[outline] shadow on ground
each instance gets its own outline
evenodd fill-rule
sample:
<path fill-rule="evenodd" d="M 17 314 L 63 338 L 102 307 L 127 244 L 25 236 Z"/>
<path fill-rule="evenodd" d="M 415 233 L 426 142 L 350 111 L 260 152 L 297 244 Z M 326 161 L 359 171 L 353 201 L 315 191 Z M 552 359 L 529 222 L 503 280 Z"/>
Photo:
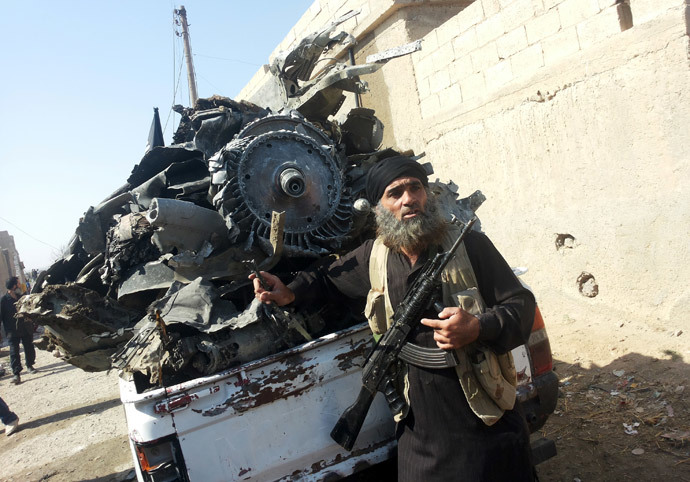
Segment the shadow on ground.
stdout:
<path fill-rule="evenodd" d="M 118 398 L 113 399 L 71 409 L 27 422 L 22 424 L 22 429 L 25 430 L 39 427 L 41 425 L 53 423 L 87 414 L 99 413 L 114 407 L 120 406 L 121 402 Z"/>
<path fill-rule="evenodd" d="M 136 480 L 136 473 L 134 469 L 131 469 L 101 477 L 89 479 L 84 479 L 84 482 L 121 482 L 133 480 Z"/>
<path fill-rule="evenodd" d="M 690 482 L 690 365 L 683 362 L 679 353 L 665 352 L 667 358 L 656 358 L 638 354 L 625 355 L 605 366 L 593 365 L 589 368 L 556 360 L 554 366 L 560 380 L 559 398 L 556 410 L 538 434 L 556 441 L 558 454 L 537 467 L 541 482 L 584 480 L 591 482 L 607 482 L 613 480 L 669 480 Z M 351 482 L 395 481 L 398 476 L 394 458 L 364 470 L 344 479 Z"/>
<path fill-rule="evenodd" d="M 635 353 L 625 355 L 604 366 L 593 365 L 589 367 L 556 361 L 555 368 L 560 380 L 559 401 L 555 412 L 541 431 L 544 436 L 555 440 L 559 455 L 539 465 L 538 470 L 541 481 L 561 481 L 586 480 L 590 482 L 617 480 L 671 480 L 690 481 L 690 365 L 686 364 L 678 353 L 666 351 L 666 358 L 657 358 Z"/>

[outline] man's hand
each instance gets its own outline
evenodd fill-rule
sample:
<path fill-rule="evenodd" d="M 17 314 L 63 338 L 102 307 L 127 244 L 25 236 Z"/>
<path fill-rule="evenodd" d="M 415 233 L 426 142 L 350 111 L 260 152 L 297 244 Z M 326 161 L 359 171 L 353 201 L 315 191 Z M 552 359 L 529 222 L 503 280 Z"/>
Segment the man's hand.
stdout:
<path fill-rule="evenodd" d="M 461 348 L 475 341 L 479 337 L 480 326 L 478 318 L 464 310 L 458 307 L 445 307 L 439 314 L 439 319 L 422 319 L 421 323 L 434 329 L 434 338 L 439 348 L 446 350 Z"/>
<path fill-rule="evenodd" d="M 254 292 L 257 299 L 264 303 L 274 302 L 277 306 L 284 306 L 294 301 L 295 297 L 293 292 L 277 277 L 265 271 L 261 271 L 260 273 L 268 289 L 263 288 L 260 281 L 254 273 L 249 275 L 249 279 L 253 280 Z"/>

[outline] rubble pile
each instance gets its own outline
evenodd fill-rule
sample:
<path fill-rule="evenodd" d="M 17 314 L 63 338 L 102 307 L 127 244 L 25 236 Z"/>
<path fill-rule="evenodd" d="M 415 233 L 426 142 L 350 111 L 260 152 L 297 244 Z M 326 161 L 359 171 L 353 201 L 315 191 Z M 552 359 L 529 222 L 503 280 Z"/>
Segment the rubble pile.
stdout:
<path fill-rule="evenodd" d="M 352 108 L 343 124 L 332 120 L 344 100 L 344 91 L 363 93 L 367 86 L 358 76 L 377 70 L 385 61 L 355 66 L 333 63 L 313 77 L 313 70 L 323 52 L 336 43 L 352 41 L 348 34 L 331 35 L 335 27 L 350 14 L 303 40 L 294 50 L 277 58 L 271 67 L 278 90 L 261 106 L 217 96 L 198 100 L 193 108 L 174 107 L 183 116 L 171 146 L 155 146 L 146 152 L 122 187 L 83 215 L 66 255 L 40 275 L 32 293 L 19 302 L 19 316 L 45 326 L 43 348 L 58 348 L 69 362 L 85 370 L 120 369 L 145 387 L 205 375 L 294 346 L 322 334 L 329 318 L 329 332 L 362 320 L 345 307 L 327 307 L 325 311 L 301 312 L 256 303 L 248 276 L 253 271 L 270 270 L 289 283 L 296 272 L 325 257 L 351 249 L 373 234 L 371 208 L 363 197 L 365 173 L 372 164 L 398 152 L 380 148 L 383 126 L 370 109 Z M 464 219 L 482 194 L 458 202 L 455 186 L 436 183 L 433 188 L 448 210 Z"/>

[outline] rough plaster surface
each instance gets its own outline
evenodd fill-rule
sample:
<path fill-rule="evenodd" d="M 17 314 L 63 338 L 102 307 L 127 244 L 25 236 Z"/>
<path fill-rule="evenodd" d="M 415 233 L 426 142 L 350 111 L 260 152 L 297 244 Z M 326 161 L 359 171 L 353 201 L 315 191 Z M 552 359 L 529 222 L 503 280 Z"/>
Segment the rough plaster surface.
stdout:
<path fill-rule="evenodd" d="M 531 86 L 502 97 L 499 103 L 474 110 L 465 124 L 461 117 L 426 130 L 428 152 L 436 161 L 437 172 L 452 178 L 469 192 L 479 187 L 488 197 L 481 213 L 486 231 L 512 264 L 529 265 L 531 272 L 528 277 L 547 316 L 566 313 L 591 314 L 602 311 L 671 328 L 690 329 L 688 316 L 682 309 L 690 300 L 690 243 L 686 240 L 690 227 L 690 101 L 687 51 L 688 41 L 679 10 L 672 10 L 664 17 L 601 44 L 598 48 L 569 59 L 569 66 L 558 73 L 546 72 L 534 84 L 552 84 L 548 95 Z M 583 271 L 594 275 L 600 291 L 596 298 L 583 297 L 578 290 L 577 279 Z M 555 249 L 557 233 L 575 237 L 573 248 Z"/>
<path fill-rule="evenodd" d="M 644 322 L 654 329 L 690 329 L 686 307 L 690 302 L 690 243 L 686 240 L 690 229 L 690 93 L 690 71 L 686 3 L 680 0 L 631 0 L 635 27 L 620 33 L 610 1 L 584 2 L 573 0 L 532 1 L 420 2 L 387 1 L 380 4 L 319 0 L 313 22 L 299 26 L 313 32 L 324 24 L 324 12 L 353 5 L 365 7 L 357 20 L 357 63 L 363 62 L 366 55 L 422 37 L 424 52 L 390 62 L 381 71 L 367 78 L 372 92 L 363 97 L 363 106 L 374 108 L 387 126 L 383 145 L 426 152 L 440 178 L 456 181 L 464 195 L 481 188 L 488 198 L 480 213 L 486 231 L 511 264 L 530 267 L 526 280 L 534 289 L 546 318 L 564 321 L 585 316 L 603 324 L 617 319 Z M 529 46 L 511 57 L 510 72 L 506 63 L 494 65 L 484 57 L 500 47 L 505 55 L 521 47 L 508 37 L 523 41 L 520 24 L 524 22 Z M 577 284 L 585 272 L 594 276 L 582 289 L 592 295 L 592 284 L 597 284 L 597 297 L 584 297 Z M 558 250 L 556 241 L 559 234 L 574 237 Z M 258 74 L 252 83 L 265 81 Z M 486 72 L 476 68 L 486 63 Z"/>

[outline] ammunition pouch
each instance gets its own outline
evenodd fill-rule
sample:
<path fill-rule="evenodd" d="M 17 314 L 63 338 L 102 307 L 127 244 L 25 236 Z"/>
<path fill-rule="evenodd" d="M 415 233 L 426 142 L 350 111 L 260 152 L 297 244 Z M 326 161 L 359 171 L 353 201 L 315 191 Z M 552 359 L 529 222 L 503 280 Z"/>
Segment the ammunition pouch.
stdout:
<path fill-rule="evenodd" d="M 368 292 L 364 314 L 368 321 L 370 328 L 375 335 L 381 335 L 388 329 L 388 319 L 386 311 L 386 297 L 383 291 L 373 288 Z"/>

